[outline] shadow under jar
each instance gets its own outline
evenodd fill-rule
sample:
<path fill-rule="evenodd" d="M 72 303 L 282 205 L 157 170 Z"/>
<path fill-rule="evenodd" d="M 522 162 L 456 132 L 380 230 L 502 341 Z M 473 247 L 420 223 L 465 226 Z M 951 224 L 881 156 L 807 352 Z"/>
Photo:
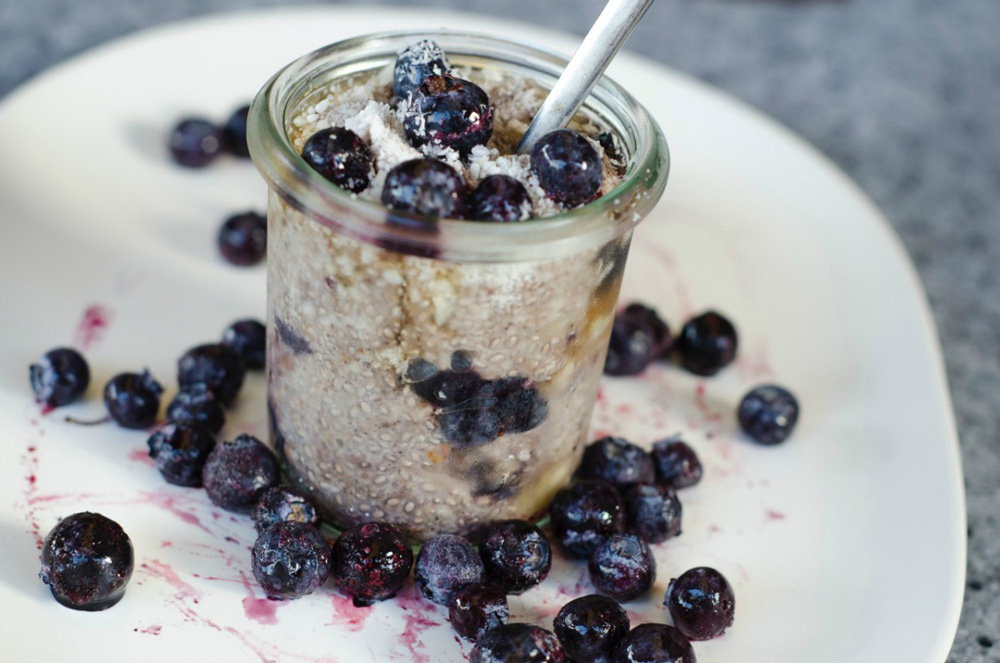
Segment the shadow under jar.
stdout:
<path fill-rule="evenodd" d="M 552 216 L 511 223 L 431 219 L 394 212 L 374 200 L 339 189 L 310 168 L 298 154 L 307 136 L 303 128 L 332 94 L 356 94 L 360 87 L 388 99 L 396 52 L 425 37 L 440 44 L 458 75 L 485 85 L 506 79 L 538 93 L 518 96 L 542 100 L 566 65 L 564 58 L 522 44 L 480 35 L 443 31 L 369 35 L 333 44 L 288 65 L 266 84 L 251 106 L 248 134 L 251 156 L 270 186 L 268 216 L 268 395 L 273 441 L 293 482 L 313 497 L 329 521 L 341 528 L 372 520 L 394 522 L 419 541 L 443 532 L 464 533 L 480 522 L 506 518 L 538 519 L 555 493 L 569 482 L 586 442 L 632 230 L 660 199 L 667 178 L 668 156 L 663 135 L 640 104 L 607 77 L 601 78 L 574 122 L 590 132 L 609 132 L 618 138 L 620 170 L 598 200 Z M 490 146 L 510 152 L 531 119 L 508 117 L 497 122 Z"/>

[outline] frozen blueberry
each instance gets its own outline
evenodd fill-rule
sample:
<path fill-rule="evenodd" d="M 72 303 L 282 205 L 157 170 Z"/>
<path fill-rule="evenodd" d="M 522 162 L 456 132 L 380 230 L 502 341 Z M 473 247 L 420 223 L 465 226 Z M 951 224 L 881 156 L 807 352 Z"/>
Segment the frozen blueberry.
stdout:
<path fill-rule="evenodd" d="M 328 180 L 338 186 L 354 193 L 359 193 L 369 187 L 374 159 L 372 151 L 362 138 L 352 131 L 343 127 L 332 127 L 319 131 L 311 136 L 303 146 L 302 155 L 307 164 Z"/>
<path fill-rule="evenodd" d="M 390 170 L 386 177 L 381 197 L 381 202 L 392 210 L 434 217 L 461 219 L 466 218 L 468 192 L 464 180 L 453 168 L 442 161 L 430 158 L 422 158 L 402 162 Z"/>
<path fill-rule="evenodd" d="M 666 593 L 664 604 L 667 608 L 677 629 L 692 640 L 706 640 L 720 636 L 734 621 L 735 600 L 733 590 L 727 579 L 719 571 L 709 567 L 697 567 L 687 571 L 677 578 L 671 580 Z"/>
<path fill-rule="evenodd" d="M 168 141 L 169 150 L 175 162 L 183 166 L 194 168 L 199 168 L 209 165 L 223 150 L 223 135 L 219 128 L 211 122 L 202 118 L 187 118 L 180 121 L 171 131 Z"/>
<path fill-rule="evenodd" d="M 115 376 L 106 384 L 104 391 L 104 401 L 110 416 L 121 426 L 132 429 L 146 428 L 154 423 L 159 410 L 162 387 L 151 375 L 147 369 L 140 374 L 132 373 L 122 373 Z"/>
<path fill-rule="evenodd" d="M 223 145 L 228 153 L 241 158 L 250 158 L 247 142 L 247 122 L 250 105 L 244 105 L 234 111 L 226 121 L 222 128 L 222 135 Z"/>
<path fill-rule="evenodd" d="M 259 534 L 251 550 L 251 567 L 255 577 L 269 599 L 276 600 L 295 599 L 310 594 L 325 583 L 330 573 L 331 551 L 327 540 L 317 528 L 296 521 L 282 521 L 275 523 Z"/>
<path fill-rule="evenodd" d="M 239 266 L 250 266 L 260 263 L 266 256 L 267 232 L 267 217 L 254 211 L 249 211 L 230 216 L 224 222 L 220 228 L 217 239 L 218 247 L 223 258 L 231 264 Z"/>
<path fill-rule="evenodd" d="M 787 439 L 793 431 L 799 416 L 799 405 L 796 398 L 787 390 L 777 385 L 763 385 L 755 388 L 745 395 L 739 406 L 738 419 L 742 430 L 757 442 L 767 445 L 776 445 Z"/>
<path fill-rule="evenodd" d="M 510 614 L 506 595 L 502 589 L 492 584 L 479 583 L 463 587 L 454 593 L 449 605 L 449 619 L 454 630 L 462 637 L 475 642 L 486 632 L 507 622 Z"/>
<path fill-rule="evenodd" d="M 203 485 L 212 502 L 223 509 L 244 513 L 251 510 L 263 490 L 278 484 L 279 476 L 279 463 L 273 452 L 258 439 L 249 435 L 243 434 L 231 441 L 226 441 L 216 446 L 207 459 L 202 473 Z"/>
<path fill-rule="evenodd" d="M 403 128 L 409 143 L 415 147 L 427 145 L 452 148 L 465 158 L 476 145 L 485 145 L 492 134 L 492 112 L 488 95 L 474 83 L 446 74 L 439 75 L 433 74 L 424 78 L 404 102 Z"/>
<path fill-rule="evenodd" d="M 594 146 L 580 133 L 567 129 L 559 129 L 543 136 L 535 143 L 530 156 L 531 171 L 538 177 L 540 185 L 549 198 L 568 207 L 574 207 L 591 201 L 597 196 L 601 188 L 603 175 L 601 158 Z"/>
<path fill-rule="evenodd" d="M 485 177 L 471 194 L 471 218 L 478 220 L 504 222 L 524 221 L 532 216 L 533 206 L 529 194 L 522 183 L 507 175 L 497 174 Z"/>
<path fill-rule="evenodd" d="M 479 553 L 484 565 L 485 575 L 488 581 L 500 587 L 508 594 L 520 594 L 542 581 L 548 574 L 551 567 L 551 550 L 549 542 L 542 531 L 537 526 L 522 520 L 506 520 L 492 523 L 486 526 L 481 533 Z"/>
<path fill-rule="evenodd" d="M 299 491 L 288 486 L 273 486 L 262 491 L 259 496 L 252 510 L 251 515 L 258 533 L 262 532 L 272 525 L 278 522 L 290 521 L 299 522 L 314 527 L 319 527 L 320 523 L 319 515 L 316 507 L 308 498 Z"/>
<path fill-rule="evenodd" d="M 147 442 L 150 457 L 154 460 L 158 470 L 168 483 L 182 486 L 197 487 L 202 486 L 202 471 L 208 457 L 216 443 L 213 433 L 208 428 L 199 425 L 170 423 L 152 435 Z"/>
<path fill-rule="evenodd" d="M 39 401 L 49 406 L 56 407 L 70 403 L 80 397 L 87 389 L 90 379 L 89 367 L 83 356 L 73 348 L 57 348 L 48 352 L 28 367 L 31 387 Z"/>
<path fill-rule="evenodd" d="M 257 370 L 265 368 L 266 352 L 266 326 L 256 319 L 243 319 L 232 323 L 223 332 L 221 343 L 234 349 L 242 358 L 247 369 Z"/>
<path fill-rule="evenodd" d="M 469 657 L 469 663 L 566 663 L 566 658 L 555 635 L 546 629 L 530 624 L 517 623 L 500 625 L 488 631 L 479 638 Z"/>
<path fill-rule="evenodd" d="M 414 573 L 414 579 L 423 596 L 435 603 L 447 606 L 455 592 L 466 586 L 482 582 L 484 574 L 483 564 L 475 549 L 469 541 L 459 536 L 448 534 L 442 534 L 431 539 L 424 544 L 416 558 Z"/>
<path fill-rule="evenodd" d="M 671 625 L 648 623 L 637 626 L 625 636 L 616 648 L 611 663 L 696 663 L 696 658 L 691 644 L 683 634 Z"/>
<path fill-rule="evenodd" d="M 450 66 L 442 49 L 432 40 L 424 39 L 405 48 L 398 53 L 394 69 L 393 84 L 393 92 L 399 98 L 405 100 L 414 89 L 429 75 L 441 75 L 450 73 Z"/>
<path fill-rule="evenodd" d="M 677 349 L 683 367 L 694 374 L 705 376 L 711 376 L 733 361 L 737 352 L 738 340 L 736 329 L 728 319 L 715 311 L 709 311 L 686 321 L 673 346 Z"/>
<path fill-rule="evenodd" d="M 604 480 L 579 480 L 558 492 L 550 505 L 551 528 L 554 536 L 573 557 L 588 559 L 598 544 L 608 536 L 624 532 L 625 512 L 621 496 L 614 486 Z"/>
<path fill-rule="evenodd" d="M 198 345 L 188 350 L 178 361 L 178 380 L 181 390 L 187 390 L 197 384 L 204 384 L 222 405 L 229 406 L 235 399 L 243 384 L 245 376 L 245 364 L 240 354 L 231 347 L 220 343 Z"/>
<path fill-rule="evenodd" d="M 133 549 L 130 539 L 118 523 L 98 513 L 80 512 L 69 516 L 60 521 L 45 538 L 42 549 L 40 578 L 50 589 L 55 599 L 64 606 L 78 610 L 97 611 L 112 607 L 122 599 L 133 570 Z"/>
<path fill-rule="evenodd" d="M 651 457 L 645 450 L 623 438 L 608 436 L 595 441 L 586 447 L 577 472 L 578 477 L 588 479 L 601 479 L 607 481 L 621 491 L 639 483 L 651 483 L 655 481 L 655 471 Z"/>
<path fill-rule="evenodd" d="M 395 527 L 387 523 L 369 522 L 347 529 L 337 540 L 333 547 L 332 575 L 338 586 L 353 598 L 354 605 L 360 607 L 393 597 L 402 587 L 413 565 L 412 549 L 402 533 Z"/>
<path fill-rule="evenodd" d="M 590 558 L 588 565 L 591 581 L 597 591 L 620 602 L 627 602 L 639 597 L 648 591 L 655 581 L 656 569 L 655 559 L 647 543 L 634 534 L 616 534 L 608 537 L 597 546 Z"/>
<path fill-rule="evenodd" d="M 198 425 L 206 427 L 214 434 L 218 434 L 224 425 L 225 417 L 222 407 L 205 384 L 201 383 L 196 383 L 187 386 L 176 395 L 169 404 L 166 411 L 167 421 L 173 423 Z"/>
<path fill-rule="evenodd" d="M 696 484 L 701 480 L 703 473 L 703 467 L 695 451 L 678 437 L 676 436 L 654 442 L 651 453 L 656 472 L 657 482 L 677 489 L 687 488 Z"/>
<path fill-rule="evenodd" d="M 629 633 L 630 622 L 626 611 L 613 599 L 601 595 L 591 594 L 571 601 L 561 608 L 554 621 L 554 631 L 566 655 L 573 661 L 593 663 L 608 663 L 617 644 Z"/>
<path fill-rule="evenodd" d="M 667 486 L 655 484 L 638 484 L 627 491 L 624 496 L 625 510 L 627 514 L 628 531 L 635 534 L 648 543 L 658 543 L 681 534 L 682 507 L 674 489 Z"/>
<path fill-rule="evenodd" d="M 653 309 L 637 304 L 631 304 L 616 316 L 614 321 L 604 368 L 605 375 L 622 376 L 638 374 L 654 361 L 669 351 L 671 343 L 669 328 Z"/>

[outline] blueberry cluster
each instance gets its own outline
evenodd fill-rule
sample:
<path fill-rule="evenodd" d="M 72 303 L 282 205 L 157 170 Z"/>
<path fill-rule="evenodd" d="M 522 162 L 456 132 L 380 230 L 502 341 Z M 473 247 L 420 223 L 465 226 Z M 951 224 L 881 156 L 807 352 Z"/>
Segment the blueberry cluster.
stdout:
<path fill-rule="evenodd" d="M 181 120 L 172 128 L 168 138 L 168 149 L 174 161 L 179 165 L 190 168 L 202 168 L 207 166 L 222 154 L 227 153 L 240 158 L 250 157 L 247 145 L 247 119 L 250 105 L 242 105 L 231 114 L 221 126 L 203 117 L 188 117 Z"/>

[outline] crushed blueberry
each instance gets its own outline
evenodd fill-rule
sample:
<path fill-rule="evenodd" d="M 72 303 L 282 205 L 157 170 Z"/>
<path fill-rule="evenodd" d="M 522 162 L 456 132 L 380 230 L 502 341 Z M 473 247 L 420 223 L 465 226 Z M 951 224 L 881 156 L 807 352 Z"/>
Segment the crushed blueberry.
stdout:
<path fill-rule="evenodd" d="M 276 600 L 296 599 L 311 593 L 323 585 L 330 574 L 331 550 L 327 540 L 317 528 L 297 521 L 282 521 L 275 523 L 259 534 L 251 550 L 251 567 L 255 577 L 269 599 Z"/>
<path fill-rule="evenodd" d="M 265 368 L 266 356 L 266 326 L 257 319 L 242 319 L 234 322 L 223 331 L 221 343 L 234 349 L 242 358 L 247 369 L 257 370 Z"/>
<path fill-rule="evenodd" d="M 227 407 L 234 401 L 243 384 L 245 376 L 245 364 L 240 354 L 230 346 L 218 343 L 200 345 L 189 349 L 178 361 L 178 380 L 181 390 L 187 390 L 197 384 L 203 384 L 211 391 L 219 403 Z"/>
<path fill-rule="evenodd" d="M 229 216 L 221 226 L 217 238 L 218 247 L 223 258 L 231 264 L 239 266 L 251 266 L 260 263 L 266 256 L 267 232 L 267 217 L 254 211 L 249 211 Z"/>
<path fill-rule="evenodd" d="M 159 410 L 162 387 L 151 375 L 147 369 L 140 374 L 132 373 L 122 373 L 115 376 L 106 384 L 104 391 L 104 401 L 110 417 L 124 428 L 137 429 L 146 428 L 154 423 Z"/>
<path fill-rule="evenodd" d="M 735 599 L 732 587 L 726 578 L 716 569 L 708 567 L 697 567 L 687 571 L 677 578 L 671 580 L 666 593 L 664 604 L 667 608 L 677 629 L 691 640 L 706 640 L 721 636 L 734 621 Z"/>
<path fill-rule="evenodd" d="M 592 594 L 572 600 L 562 607 L 554 620 L 554 631 L 565 653 L 571 660 L 592 663 L 608 663 L 617 644 L 629 633 L 630 621 L 626 612 L 617 602 L 612 599 L 601 595 Z"/>
<path fill-rule="evenodd" d="M 696 663 L 696 657 L 691 644 L 683 634 L 674 627 L 664 624 L 647 623 L 635 627 L 623 639 L 616 648 L 611 663 Z"/>
<path fill-rule="evenodd" d="M 156 467 L 167 482 L 176 485 L 192 487 L 200 487 L 202 483 L 202 473 L 206 460 L 216 444 L 214 434 L 208 428 L 195 424 L 181 424 L 169 423 L 150 437 L 147 442 L 150 457 L 155 461 Z"/>
<path fill-rule="evenodd" d="M 319 131 L 311 136 L 303 146 L 302 155 L 306 163 L 326 179 L 338 186 L 354 193 L 359 193 L 369 187 L 374 160 L 374 155 L 365 141 L 353 131 L 342 127 L 332 127 Z"/>
<path fill-rule="evenodd" d="M 317 508 L 306 496 L 299 491 L 289 486 L 280 485 L 267 488 L 261 492 L 250 514 L 259 534 L 277 522 L 292 521 L 319 528 L 320 524 L 320 519 Z"/>
<path fill-rule="evenodd" d="M 308 340 L 305 339 L 297 329 L 286 322 L 276 314 L 274 316 L 274 322 L 278 335 L 279 340 L 296 355 L 308 354 L 312 352 L 312 348 Z"/>
<path fill-rule="evenodd" d="M 427 145 L 453 148 L 463 157 L 467 157 L 473 147 L 486 144 L 492 134 L 492 111 L 488 95 L 475 83 L 446 74 L 431 74 L 421 81 L 404 102 L 403 126 L 408 142 L 415 147 Z"/>
<path fill-rule="evenodd" d="M 628 531 L 635 534 L 648 543 L 659 543 L 681 534 L 682 506 L 674 489 L 664 485 L 652 484 L 638 484 L 627 491 L 624 496 L 625 510 L 627 514 Z"/>
<path fill-rule="evenodd" d="M 696 484 L 701 480 L 703 473 L 703 467 L 695 451 L 678 436 L 673 436 L 653 443 L 651 454 L 654 464 L 658 483 L 677 489 L 687 488 Z"/>
<path fill-rule="evenodd" d="M 390 170 L 386 176 L 381 198 L 382 203 L 392 210 L 432 217 L 461 219 L 466 218 L 468 193 L 466 185 L 461 175 L 450 166 L 442 161 L 431 158 L 421 158 L 402 162 Z"/>
<path fill-rule="evenodd" d="M 651 588 L 655 580 L 656 572 L 655 558 L 648 544 L 635 534 L 616 534 L 608 537 L 598 544 L 590 558 L 588 565 L 591 581 L 597 591 L 620 602 L 627 602 L 642 596 Z"/>
<path fill-rule="evenodd" d="M 414 573 L 414 579 L 422 595 L 432 602 L 442 605 L 448 605 L 456 591 L 466 586 L 483 582 L 484 573 L 483 564 L 472 544 L 463 537 L 450 534 L 442 534 L 431 539 L 424 544 L 416 558 Z"/>
<path fill-rule="evenodd" d="M 394 68 L 393 83 L 393 93 L 400 99 L 405 100 L 414 89 L 429 75 L 441 75 L 450 73 L 451 68 L 442 49 L 433 40 L 423 39 L 403 49 L 398 53 Z"/>
<path fill-rule="evenodd" d="M 222 131 L 213 123 L 206 119 L 194 117 L 182 119 L 172 130 L 168 139 L 169 150 L 175 162 L 180 165 L 192 168 L 202 168 L 214 161 L 223 150 L 223 139 Z"/>
<path fill-rule="evenodd" d="M 46 405 L 53 407 L 69 404 L 81 396 L 86 390 L 90 381 L 90 371 L 87 362 L 79 352 L 71 348 L 56 348 L 46 353 L 29 367 L 30 384 L 38 400 Z"/>
<path fill-rule="evenodd" d="M 506 595 L 502 589 L 494 585 L 482 583 L 465 586 L 455 592 L 449 604 L 449 619 L 455 632 L 467 640 L 476 641 L 486 632 L 496 627 L 507 623 L 509 616 L 509 609 Z"/>
<path fill-rule="evenodd" d="M 353 598 L 354 605 L 360 607 L 393 597 L 402 587 L 413 565 L 413 554 L 410 545 L 400 530 L 388 523 L 370 522 L 353 527 L 342 533 L 333 546 L 332 576 L 337 585 Z"/>
<path fill-rule="evenodd" d="M 517 623 L 500 625 L 488 631 L 479 638 L 469 657 L 469 663 L 566 663 L 566 658 L 555 635 L 546 629 L 530 624 Z"/>
<path fill-rule="evenodd" d="M 671 338 L 668 326 L 658 315 L 655 310 L 634 302 L 616 315 L 612 328 L 604 370 L 605 374 L 615 376 L 637 375 L 657 359 L 669 351 L 671 344 Z"/>
<path fill-rule="evenodd" d="M 228 153 L 241 158 L 249 158 L 250 154 L 247 142 L 247 122 L 250 106 L 243 105 L 231 114 L 222 127 L 222 135 L 223 145 Z"/>
<path fill-rule="evenodd" d="M 486 221 L 509 222 L 524 221 L 531 217 L 533 209 L 531 198 L 523 184 L 510 176 L 498 174 L 485 177 L 471 193 L 471 218 Z"/>
<path fill-rule="evenodd" d="M 132 545 L 129 537 L 118 523 L 98 513 L 80 512 L 62 519 L 46 536 L 42 546 L 40 578 L 50 589 L 55 599 L 64 606 L 82 611 L 98 611 L 112 607 L 122 599 L 133 570 L 134 562 Z"/>
<path fill-rule="evenodd" d="M 622 497 L 613 485 L 605 481 L 583 479 L 558 492 L 550 505 L 550 519 L 553 535 L 572 556 L 582 559 L 589 558 L 599 543 L 607 537 L 625 531 L 625 513 Z"/>
<path fill-rule="evenodd" d="M 760 444 L 775 445 L 785 441 L 793 431 L 799 418 L 799 404 L 794 395 L 786 389 L 777 385 L 761 385 L 753 389 L 742 398 L 738 411 L 738 420 L 743 431 Z"/>
<path fill-rule="evenodd" d="M 713 375 L 733 361 L 737 352 L 738 340 L 736 329 L 726 317 L 714 311 L 709 311 L 692 318 L 685 323 L 674 344 L 679 354 L 682 366 L 689 371 L 698 375 L 707 376 Z"/>
<path fill-rule="evenodd" d="M 530 156 L 531 171 L 538 177 L 539 183 L 549 198 L 568 207 L 573 207 L 592 201 L 598 194 L 602 185 L 603 169 L 601 157 L 590 141 L 578 132 L 567 129 L 559 129 L 543 136 L 535 143 Z"/>
<path fill-rule="evenodd" d="M 202 479 L 205 490 L 212 502 L 223 509 L 242 513 L 249 512 L 263 490 L 279 484 L 279 463 L 273 452 L 258 439 L 244 433 L 233 440 L 217 445 L 210 454 L 203 468 Z"/>
<path fill-rule="evenodd" d="M 172 423 L 204 426 L 214 434 L 218 434 L 224 425 L 225 415 L 222 407 L 205 384 L 197 383 L 188 386 L 179 392 L 169 404 L 166 411 L 167 421 Z"/>
<path fill-rule="evenodd" d="M 594 441 L 586 447 L 577 472 L 578 477 L 588 479 L 601 479 L 610 483 L 621 491 L 639 483 L 651 483 L 655 481 L 655 471 L 652 459 L 647 451 L 623 438 L 609 436 Z"/>
<path fill-rule="evenodd" d="M 537 526 L 522 520 L 507 520 L 488 524 L 482 529 L 479 545 L 479 553 L 484 565 L 485 575 L 488 581 L 500 587 L 508 594 L 520 594 L 539 583 L 548 575 L 552 561 L 549 541 Z"/>

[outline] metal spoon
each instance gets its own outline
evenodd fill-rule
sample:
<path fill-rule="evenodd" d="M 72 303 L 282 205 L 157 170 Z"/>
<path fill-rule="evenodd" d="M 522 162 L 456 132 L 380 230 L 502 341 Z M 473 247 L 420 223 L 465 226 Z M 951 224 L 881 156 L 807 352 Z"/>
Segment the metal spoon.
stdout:
<path fill-rule="evenodd" d="M 540 108 L 515 150 L 519 153 L 529 152 L 537 140 L 542 136 L 566 125 L 576 112 L 589 92 L 653 1 L 649 0 L 610 0 L 588 33 Z"/>

